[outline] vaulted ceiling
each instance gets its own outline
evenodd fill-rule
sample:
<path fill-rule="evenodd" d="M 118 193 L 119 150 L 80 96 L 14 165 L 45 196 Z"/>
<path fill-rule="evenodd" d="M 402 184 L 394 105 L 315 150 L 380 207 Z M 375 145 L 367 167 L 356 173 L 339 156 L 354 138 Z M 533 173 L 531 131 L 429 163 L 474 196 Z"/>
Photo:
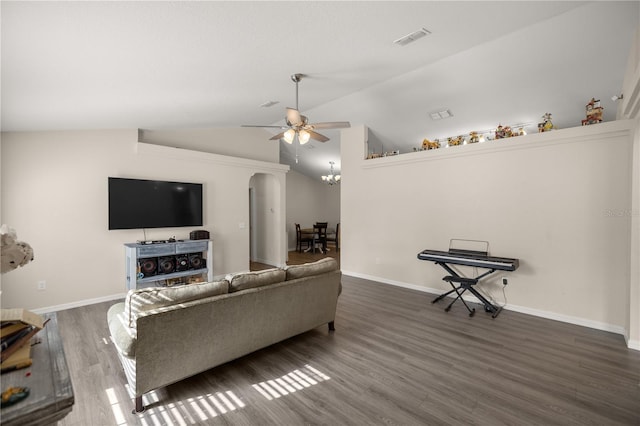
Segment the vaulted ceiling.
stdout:
<path fill-rule="evenodd" d="M 639 2 L 506 2 L 370 1 L 342 2 L 308 1 L 284 2 L 261 1 L 205 2 L 1 2 L 2 131 L 58 130 L 63 129 L 238 127 L 244 124 L 283 124 L 285 107 L 295 107 L 295 86 L 290 77 L 294 73 L 306 74 L 299 86 L 299 107 L 311 122 L 343 121 L 370 126 L 371 150 L 411 152 L 425 138 L 435 139 L 525 122 L 532 132 L 543 114 L 550 112 L 557 127 L 577 127 L 584 116 L 584 105 L 593 97 L 602 101 L 605 121 L 614 119 L 617 104 L 609 98 L 620 93 L 633 33 L 639 22 Z M 320 131 L 332 139 L 325 143 L 313 141 L 303 147 L 281 143 L 281 161 L 315 178 L 327 171 L 331 160 L 339 170 L 339 130 Z M 393 41 L 422 28 L 430 34 L 404 47 Z M 454 117 L 433 121 L 431 113 L 448 110 Z"/>

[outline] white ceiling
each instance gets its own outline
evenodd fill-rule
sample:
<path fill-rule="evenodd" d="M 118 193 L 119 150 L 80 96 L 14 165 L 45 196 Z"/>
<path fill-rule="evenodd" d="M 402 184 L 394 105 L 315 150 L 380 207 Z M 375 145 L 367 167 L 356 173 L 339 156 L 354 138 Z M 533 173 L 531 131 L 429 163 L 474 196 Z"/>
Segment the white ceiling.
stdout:
<path fill-rule="evenodd" d="M 371 144 L 376 150 L 409 152 L 426 137 L 432 139 L 490 129 L 500 124 L 536 123 L 549 111 L 558 127 L 576 126 L 584 116 L 584 105 L 593 97 L 602 99 L 606 120 L 614 120 L 616 105 L 610 98 L 620 93 L 633 33 L 640 19 L 639 2 L 500 2 L 372 1 L 338 2 L 313 1 L 267 2 L 20 2 L 2 1 L 1 6 L 1 119 L 2 131 L 60 130 L 65 129 L 238 127 L 244 124 L 281 124 L 285 106 L 295 107 L 295 86 L 289 76 L 294 73 L 306 74 L 299 87 L 300 110 L 313 122 L 343 121 L 370 126 Z M 294 147 L 281 143 L 281 161 L 312 177 L 327 172 L 331 160 L 339 170 L 339 130 L 320 131 L 332 139 L 324 144 L 314 141 L 298 150 L 299 164 L 295 163 Z M 408 46 L 396 46 L 393 41 L 423 27 L 432 33 Z M 447 108 L 454 114 L 452 119 L 431 121 L 429 113 Z M 269 108 L 259 106 L 268 101 L 280 102 Z"/>

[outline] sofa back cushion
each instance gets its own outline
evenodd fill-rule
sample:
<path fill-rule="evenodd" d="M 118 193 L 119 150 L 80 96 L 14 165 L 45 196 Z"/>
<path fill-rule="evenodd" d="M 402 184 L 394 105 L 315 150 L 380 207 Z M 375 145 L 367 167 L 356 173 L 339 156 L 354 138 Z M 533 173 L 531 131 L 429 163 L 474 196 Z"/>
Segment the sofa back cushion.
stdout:
<path fill-rule="evenodd" d="M 317 275 L 337 270 L 338 266 L 337 262 L 335 259 L 328 257 L 319 260 L 315 262 L 298 265 L 293 265 L 285 267 L 286 275 L 286 280 L 291 280 L 311 276 Z"/>
<path fill-rule="evenodd" d="M 245 272 L 234 274 L 228 274 L 224 279 L 229 282 L 229 292 L 235 292 L 251 288 L 260 287 L 285 281 L 286 274 L 284 270 L 279 268 L 275 268 L 259 271 Z"/>
<path fill-rule="evenodd" d="M 228 281 L 224 281 L 213 282 L 197 283 L 173 287 L 155 287 L 131 290 L 128 293 L 125 300 L 124 315 L 127 320 L 130 327 L 135 330 L 137 318 L 141 313 L 162 307 L 174 305 L 190 301 L 228 293 L 229 289 Z"/>

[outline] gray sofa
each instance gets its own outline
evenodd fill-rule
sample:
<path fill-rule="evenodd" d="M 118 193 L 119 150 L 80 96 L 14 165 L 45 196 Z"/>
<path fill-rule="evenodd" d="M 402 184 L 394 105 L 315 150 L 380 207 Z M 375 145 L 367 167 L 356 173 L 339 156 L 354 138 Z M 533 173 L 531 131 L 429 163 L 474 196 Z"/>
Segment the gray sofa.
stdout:
<path fill-rule="evenodd" d="M 124 302 L 113 305 L 108 311 L 107 318 L 112 339 L 116 347 L 135 401 L 135 412 L 144 411 L 142 397 L 144 393 L 176 382 L 324 324 L 332 330 L 339 295 L 341 291 L 341 273 L 334 258 L 326 258 L 313 263 L 228 275 L 221 281 L 173 287 L 156 287 L 129 291 Z"/>

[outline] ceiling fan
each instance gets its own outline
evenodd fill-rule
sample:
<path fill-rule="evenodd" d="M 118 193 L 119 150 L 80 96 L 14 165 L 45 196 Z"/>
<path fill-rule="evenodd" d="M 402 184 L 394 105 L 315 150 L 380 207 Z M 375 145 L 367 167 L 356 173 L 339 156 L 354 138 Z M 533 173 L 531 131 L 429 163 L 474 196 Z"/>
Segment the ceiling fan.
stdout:
<path fill-rule="evenodd" d="M 244 125 L 241 127 L 253 127 L 272 128 L 287 129 L 270 138 L 270 140 L 284 139 L 286 143 L 293 144 L 296 134 L 301 145 L 306 144 L 311 138 L 320 142 L 325 142 L 330 139 L 325 136 L 316 132 L 315 129 L 333 129 L 346 128 L 350 127 L 350 122 L 331 122 L 309 123 L 307 117 L 300 114 L 298 106 L 298 84 L 305 75 L 298 73 L 290 75 L 296 86 L 296 108 L 286 108 L 286 114 L 285 118 L 286 126 L 264 125 Z"/>

